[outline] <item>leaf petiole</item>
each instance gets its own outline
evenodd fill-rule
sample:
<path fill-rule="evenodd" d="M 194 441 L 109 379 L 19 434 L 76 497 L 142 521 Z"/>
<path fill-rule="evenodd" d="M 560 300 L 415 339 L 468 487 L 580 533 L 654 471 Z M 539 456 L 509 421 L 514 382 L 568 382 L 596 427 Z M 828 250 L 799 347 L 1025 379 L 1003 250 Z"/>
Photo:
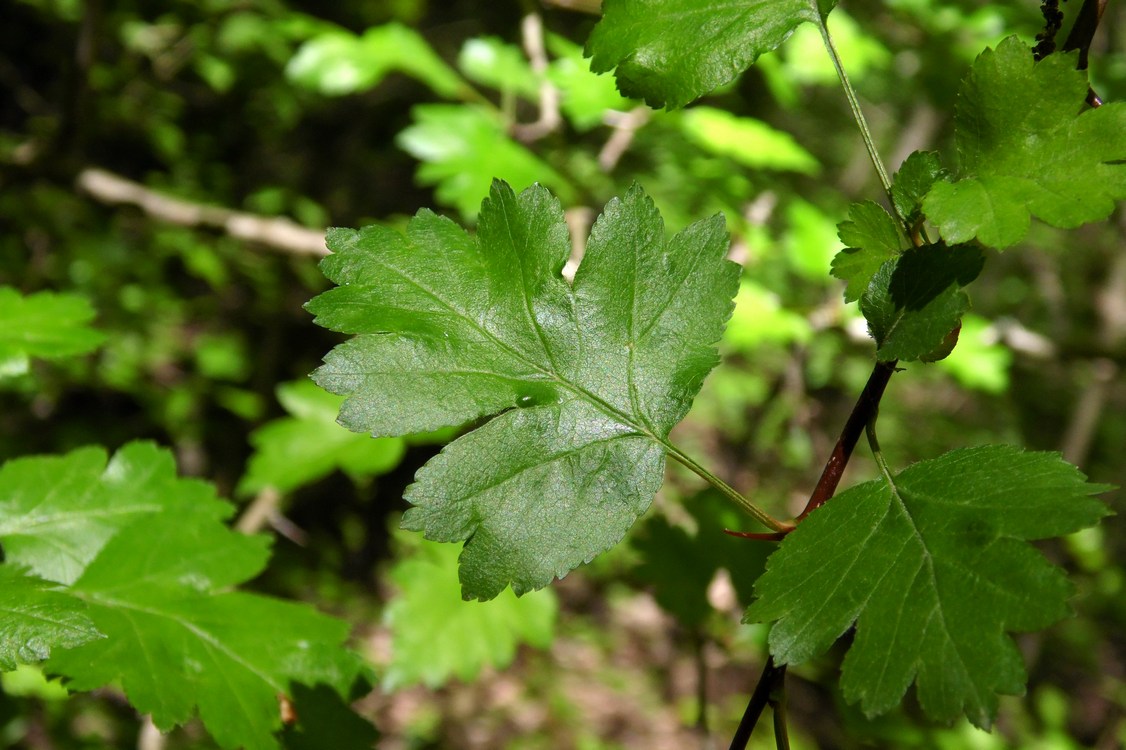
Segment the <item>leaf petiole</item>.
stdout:
<path fill-rule="evenodd" d="M 882 453 L 875 430 L 876 415 L 874 413 L 871 419 L 865 424 L 865 432 L 875 460 L 889 486 L 893 493 L 898 494 L 890 467 Z"/>
<path fill-rule="evenodd" d="M 891 193 L 891 181 L 876 147 L 865 117 L 861 109 L 858 98 L 845 71 L 841 60 L 828 29 L 825 16 L 816 12 L 817 24 L 825 47 L 843 88 L 850 110 L 859 130 L 870 160 L 878 176 L 889 203 L 895 212 L 906 235 L 910 238 L 911 228 L 905 217 L 900 213 Z"/>
<path fill-rule="evenodd" d="M 680 449 L 668 442 L 663 442 L 668 455 L 699 476 L 727 497 L 738 504 L 760 523 L 777 532 L 787 533 L 793 529 L 794 525 L 774 518 L 721 479 L 713 474 L 684 453 Z"/>

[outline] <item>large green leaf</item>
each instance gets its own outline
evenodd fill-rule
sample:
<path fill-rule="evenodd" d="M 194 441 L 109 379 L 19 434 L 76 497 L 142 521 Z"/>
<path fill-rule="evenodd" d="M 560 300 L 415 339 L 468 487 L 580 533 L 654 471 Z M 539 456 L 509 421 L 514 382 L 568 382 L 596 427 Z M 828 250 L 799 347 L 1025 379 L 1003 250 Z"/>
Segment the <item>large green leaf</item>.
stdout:
<path fill-rule="evenodd" d="M 104 636 L 97 629 L 86 613 L 84 603 L 58 590 L 58 585 L 27 573 L 18 566 L 8 563 L 0 565 L 0 672 L 14 670 L 18 664 L 32 664 L 47 658 L 53 648 L 73 647 Z"/>
<path fill-rule="evenodd" d="M 94 318 L 95 313 L 86 299 L 77 295 L 41 292 L 24 297 L 11 287 L 0 287 L 0 376 L 27 372 L 30 357 L 56 358 L 84 354 L 96 349 L 104 340 L 104 335 L 86 325 Z"/>
<path fill-rule="evenodd" d="M 717 87 L 732 81 L 762 54 L 778 47 L 800 23 L 817 22 L 820 11 L 816 0 L 606 0 L 603 5 L 603 17 L 590 36 L 586 50 L 592 58 L 592 71 L 603 73 L 615 68 L 619 89 L 627 96 L 643 99 L 654 107 L 681 107 Z M 823 2 L 825 14 L 832 4 Z"/>
<path fill-rule="evenodd" d="M 746 612 L 746 622 L 776 621 L 770 635 L 770 651 L 779 663 L 800 663 L 822 653 L 855 623 L 857 636 L 843 663 L 841 686 L 848 701 L 859 701 L 867 715 L 881 714 L 896 705 L 914 680 L 922 708 L 937 720 L 951 720 L 963 711 L 977 726 L 988 726 L 997 710 L 997 694 L 1021 694 L 1025 677 L 1019 652 L 1006 633 L 1040 629 L 1067 615 L 1071 587 L 1063 573 L 1026 542 L 1064 534 L 1092 525 L 1109 512 L 1103 503 L 1090 496 L 1109 488 L 1086 483 L 1084 475 L 1054 454 L 1024 452 L 1006 445 L 957 450 L 910 467 L 890 480 L 877 480 L 851 488 L 815 512 L 786 537 L 755 587 L 759 598 Z"/>
<path fill-rule="evenodd" d="M 572 287 L 560 274 L 571 248 L 560 203 L 538 185 L 517 195 L 499 180 L 482 206 L 476 238 L 427 210 L 413 218 L 405 237 L 385 227 L 331 231 L 327 241 L 334 254 L 321 263 L 326 275 L 339 285 L 309 303 L 320 325 L 359 336 L 333 350 L 313 378 L 328 391 L 348 395 L 340 414 L 341 424 L 379 436 L 404 434 L 485 417 L 495 418 L 449 445 L 420 471 L 406 498 L 413 504 L 403 524 L 435 541 L 465 541 L 460 572 L 465 596 L 488 599 L 510 584 L 518 594 L 540 587 L 617 543 L 650 502 L 662 482 L 668 431 L 681 420 L 718 356 L 714 346 L 731 311 L 739 268 L 725 259 L 727 241 L 721 216 L 695 224 L 668 240 L 654 203 L 638 187 L 609 204 L 595 225 Z"/>
<path fill-rule="evenodd" d="M 485 667 L 505 668 L 512 662 L 519 644 L 526 643 L 542 648 L 549 646 L 553 638 L 557 604 L 552 591 L 546 590 L 518 598 L 510 591 L 503 592 L 495 599 L 485 602 L 467 602 L 462 599 L 455 568 L 458 551 L 455 546 L 422 541 L 391 567 L 389 577 L 399 591 L 385 611 L 385 622 L 390 629 L 392 638 L 391 660 L 383 675 L 383 686 L 391 691 L 418 682 L 435 689 L 453 678 L 471 682 Z"/>
<path fill-rule="evenodd" d="M 13 578 L 13 561 L 61 584 L 53 591 L 24 576 L 3 587 L 11 605 L 4 629 L 42 659 L 54 645 L 45 669 L 67 677 L 69 687 L 86 690 L 119 683 L 133 705 L 165 729 L 188 720 L 195 710 L 222 747 L 276 748 L 273 733 L 282 728 L 277 696 L 291 695 L 291 683 L 324 684 L 346 697 L 362 671 L 358 656 L 339 647 L 349 628 L 305 606 L 229 590 L 260 573 L 268 556 L 268 538 L 236 534 L 222 523 L 233 507 L 215 499 L 213 489 L 201 482 L 176 478 L 171 454 L 141 442 L 123 447 L 108 463 L 100 449 L 82 449 L 62 457 L 34 457 L 8 462 L 0 472 L 0 534 L 7 562 L 0 567 L 0 577 Z M 22 618 L 36 586 L 42 630 L 38 640 Z"/>
<path fill-rule="evenodd" d="M 950 244 L 977 239 L 987 245 L 1003 249 L 1020 241 L 1029 229 L 1031 215 L 1054 226 L 1068 228 L 1106 218 L 1126 193 L 1126 104 L 1112 103 L 1093 110 L 1084 106 L 1088 86 L 1086 72 L 1075 70 L 1075 54 L 1053 54 L 1034 64 L 1030 50 L 1016 37 L 1007 38 L 995 50 L 987 50 L 979 56 L 961 90 L 955 114 L 955 134 L 960 162 L 953 182 L 937 181 L 924 200 L 923 211 Z"/>

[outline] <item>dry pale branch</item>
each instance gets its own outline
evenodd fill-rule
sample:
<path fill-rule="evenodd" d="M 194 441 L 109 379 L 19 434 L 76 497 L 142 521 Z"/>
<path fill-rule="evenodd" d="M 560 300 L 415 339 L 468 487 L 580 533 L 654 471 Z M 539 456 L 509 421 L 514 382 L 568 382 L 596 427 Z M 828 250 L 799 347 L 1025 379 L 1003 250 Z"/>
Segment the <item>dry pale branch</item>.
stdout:
<path fill-rule="evenodd" d="M 88 167 L 79 174 L 76 182 L 79 189 L 100 202 L 112 205 L 123 204 L 135 205 L 153 218 L 182 226 L 197 227 L 209 227 L 221 230 L 233 237 L 284 252 L 298 255 L 323 256 L 328 254 L 324 239 L 324 231 L 306 228 L 285 217 L 266 217 L 219 207 L 204 205 L 161 194 L 143 185 L 102 169 Z"/>

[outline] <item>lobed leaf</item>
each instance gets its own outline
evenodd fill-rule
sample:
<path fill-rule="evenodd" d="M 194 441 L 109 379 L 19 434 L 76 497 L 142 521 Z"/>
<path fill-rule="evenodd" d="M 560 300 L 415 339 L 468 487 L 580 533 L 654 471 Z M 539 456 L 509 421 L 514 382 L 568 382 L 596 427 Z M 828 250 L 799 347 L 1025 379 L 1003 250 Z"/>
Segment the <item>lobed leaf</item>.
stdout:
<path fill-rule="evenodd" d="M 851 204 L 848 219 L 838 225 L 838 237 L 847 246 L 837 254 L 831 263 L 831 274 L 847 283 L 844 298 L 847 303 L 860 298 L 878 271 L 886 262 L 895 258 L 903 251 L 899 226 L 884 208 L 871 201 Z"/>
<path fill-rule="evenodd" d="M 379 436 L 400 435 L 492 416 L 491 421 L 454 441 L 422 469 L 405 497 L 413 504 L 402 524 L 436 541 L 465 541 L 460 572 L 465 597 L 489 599 L 511 584 L 517 594 L 539 588 L 615 544 L 649 505 L 662 480 L 668 431 L 682 419 L 718 356 L 713 343 L 720 338 L 738 282 L 738 266 L 724 259 L 727 243 L 721 216 L 695 224 L 668 240 L 654 203 L 638 187 L 608 205 L 594 227 L 572 287 L 560 274 L 571 249 L 560 204 L 539 185 L 518 195 L 498 180 L 481 210 L 476 238 L 426 210 L 411 220 L 405 237 L 384 227 L 331 231 L 327 242 L 334 253 L 321 266 L 338 286 L 308 304 L 322 326 L 360 335 L 334 349 L 313 377 L 323 388 L 347 396 L 339 418 L 346 427 Z"/>
<path fill-rule="evenodd" d="M 603 5 L 603 17 L 590 35 L 586 48 L 594 72 L 603 73 L 614 68 L 619 90 L 627 97 L 643 99 L 653 107 L 681 107 L 716 88 L 732 81 L 761 55 L 780 46 L 797 26 L 804 22 L 817 22 L 820 14 L 827 15 L 833 3 L 813 0 L 606 0 Z"/>
<path fill-rule="evenodd" d="M 960 160 L 954 180 L 936 182 L 923 201 L 923 211 L 948 243 L 963 243 L 975 238 L 986 245 L 1003 249 L 1020 241 L 1027 233 L 1032 215 L 1055 227 L 1069 228 L 1106 218 L 1126 193 L 1126 103 L 1110 103 L 1096 109 L 1084 107 L 1088 86 L 1086 73 L 1075 69 L 1075 54 L 1053 54 L 1035 63 L 1028 48 L 1016 37 L 1009 37 L 994 50 L 987 50 L 978 57 L 961 89 L 955 115 L 955 136 Z"/>
<path fill-rule="evenodd" d="M 273 734 L 282 728 L 277 696 L 291 694 L 291 683 L 325 684 L 344 697 L 362 674 L 358 656 L 338 646 L 347 635 L 347 625 L 300 605 L 229 590 L 260 573 L 268 556 L 268 538 L 236 534 L 222 523 L 233 507 L 217 500 L 209 484 L 177 478 L 171 454 L 145 442 L 126 445 L 108 463 L 101 449 L 81 449 L 61 457 L 32 457 L 7 462 L 0 471 L 0 537 L 7 562 L 0 569 L 12 619 L 4 630 L 17 641 L 0 645 L 0 659 L 14 647 L 18 658 L 50 656 L 45 668 L 68 679 L 69 687 L 85 690 L 118 683 L 139 712 L 151 713 L 157 726 L 166 729 L 186 721 L 196 710 L 221 747 L 277 748 Z M 50 589 L 42 581 L 16 573 L 12 561 L 69 586 Z M 30 614 L 43 615 L 38 640 L 20 620 Z"/>
<path fill-rule="evenodd" d="M 778 663 L 799 663 L 822 653 L 855 623 L 857 635 L 843 663 L 841 684 L 845 697 L 873 716 L 895 707 L 913 681 L 923 710 L 936 720 L 950 721 L 963 711 L 974 724 L 987 728 L 997 711 L 997 694 L 1020 694 L 1026 679 L 1019 652 L 1006 633 L 1042 629 L 1067 614 L 1071 587 L 1064 573 L 1026 542 L 1070 533 L 1094 524 L 1109 512 L 1104 504 L 1091 496 L 1110 488 L 1088 483 L 1079 471 L 1054 454 L 1026 452 L 1005 445 L 955 450 L 937 459 L 917 463 L 889 480 L 871 481 L 849 489 L 812 514 L 782 542 L 755 587 L 759 598 L 746 612 L 745 622 L 776 622 L 769 637 L 770 649 Z"/>
<path fill-rule="evenodd" d="M 26 373 L 31 357 L 56 358 L 86 354 L 103 344 L 105 336 L 87 325 L 96 315 L 86 298 L 77 295 L 42 292 L 24 296 L 11 287 L 0 287 L 0 375 Z"/>

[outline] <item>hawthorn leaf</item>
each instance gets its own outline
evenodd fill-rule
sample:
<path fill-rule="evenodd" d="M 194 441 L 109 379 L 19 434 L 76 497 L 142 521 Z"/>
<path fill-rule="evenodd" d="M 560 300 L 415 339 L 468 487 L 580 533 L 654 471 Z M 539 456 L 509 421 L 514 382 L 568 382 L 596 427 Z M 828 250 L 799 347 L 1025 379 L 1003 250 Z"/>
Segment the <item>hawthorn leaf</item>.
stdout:
<path fill-rule="evenodd" d="M 24 565 L 38 576 L 64 584 L 73 583 L 111 537 L 121 529 L 142 516 L 167 512 L 188 516 L 197 514 L 216 519 L 227 518 L 234 510 L 230 504 L 218 500 L 213 487 L 201 481 L 178 478 L 172 454 L 150 443 L 136 442 L 122 447 L 107 464 L 107 453 L 98 447 L 81 448 L 62 456 L 39 456 L 13 459 L 0 466 L 0 538 L 6 561 Z"/>
<path fill-rule="evenodd" d="M 855 623 L 856 637 L 843 663 L 841 684 L 844 695 L 871 716 L 893 709 L 914 681 L 920 705 L 931 718 L 948 722 L 963 712 L 978 727 L 988 727 L 997 711 L 997 694 L 1021 694 L 1026 676 L 1018 649 L 1006 633 L 1041 629 L 1067 615 L 1071 586 L 1064 573 L 1027 542 L 1067 534 L 1092 525 L 1110 512 L 1094 495 L 1110 488 L 1088 483 L 1083 475 L 1056 454 L 1024 451 L 1007 445 L 961 449 L 911 466 L 890 480 L 876 480 L 852 487 L 813 513 L 781 543 L 755 587 L 759 599 L 746 611 L 745 622 L 775 622 L 769 637 L 770 652 L 780 664 L 801 663 L 824 652 Z"/>
<path fill-rule="evenodd" d="M 1070 228 L 1106 218 L 1126 193 L 1126 103 L 1110 103 L 1093 110 L 1084 106 L 1088 83 L 1085 71 L 1076 70 L 1076 54 L 1053 54 L 1035 63 L 1026 45 L 1012 36 L 993 49 L 979 55 L 961 89 L 955 113 L 955 137 L 960 163 L 953 180 L 936 182 L 923 202 L 923 211 L 950 245 L 975 239 L 990 247 L 1003 248 L 1016 244 L 1026 235 L 1032 216 L 1059 228 Z"/>
<path fill-rule="evenodd" d="M 567 180 L 524 146 L 509 137 L 499 116 L 476 106 L 443 104 L 424 104 L 412 108 L 413 124 L 398 134 L 396 144 L 423 163 L 416 174 L 419 184 L 435 186 L 435 197 L 443 204 L 456 207 L 466 220 L 474 217 L 482 199 L 487 195 L 494 175 L 520 187 L 539 181 L 549 185 L 566 198 L 574 192 Z"/>
<path fill-rule="evenodd" d="M 282 728 L 277 696 L 291 694 L 290 683 L 324 684 L 346 697 L 363 670 L 358 656 L 338 646 L 348 635 L 347 624 L 316 612 L 312 607 L 227 589 L 257 574 L 265 564 L 267 539 L 237 534 L 213 518 L 163 514 L 141 518 L 110 540 L 69 591 L 87 604 L 89 616 L 106 638 L 52 654 L 46 668 L 67 677 L 69 687 L 83 691 L 118 682 L 137 711 L 152 714 L 155 725 L 165 730 L 189 720 L 195 710 L 220 747 L 277 748 L 273 734 Z"/>
<path fill-rule="evenodd" d="M 77 295 L 48 292 L 39 292 L 25 297 L 11 287 L 0 287 L 0 375 L 18 375 L 27 372 L 31 357 L 56 358 L 85 354 L 99 347 L 106 340 L 103 334 L 87 325 L 96 315 L 86 298 Z"/>
<path fill-rule="evenodd" d="M 860 309 L 868 322 L 869 330 L 877 344 L 877 358 L 881 361 L 926 359 L 941 347 L 969 308 L 969 298 L 962 289 L 977 277 L 984 263 L 983 255 L 978 248 L 966 245 L 949 247 L 939 244 L 909 249 L 893 260 L 886 261 L 875 274 L 860 301 Z"/>
<path fill-rule="evenodd" d="M 846 303 L 859 299 L 881 267 L 888 261 L 897 257 L 903 249 L 899 228 L 894 218 L 884 209 L 873 201 L 851 204 L 848 219 L 838 225 L 838 238 L 847 246 L 834 257 L 831 266 L 831 274 L 847 283 L 844 296 Z"/>
<path fill-rule="evenodd" d="M 388 472 L 397 466 L 405 453 L 406 442 L 401 438 L 385 438 L 373 440 L 346 430 L 336 423 L 336 416 L 343 401 L 341 397 L 326 392 L 308 380 L 280 384 L 277 388 L 278 399 L 291 416 L 272 421 L 252 432 L 250 440 L 255 449 L 238 489 L 240 493 L 255 493 L 269 486 L 281 492 L 288 492 L 324 477 L 335 469 L 341 469 L 355 481 Z"/>
<path fill-rule="evenodd" d="M 485 602 L 468 602 L 463 600 L 455 568 L 458 551 L 454 546 L 421 540 L 416 548 L 399 559 L 388 573 L 398 592 L 385 611 L 384 622 L 391 631 L 391 659 L 381 679 L 384 689 L 393 691 L 419 682 L 430 688 L 439 687 L 454 678 L 470 683 L 485 667 L 504 669 L 514 660 L 519 644 L 526 643 L 539 648 L 547 648 L 553 640 L 557 606 L 553 591 L 544 590 L 518 598 L 510 591 L 503 592 L 495 599 Z"/>
<path fill-rule="evenodd" d="M 33 664 L 47 658 L 53 648 L 68 648 L 103 637 L 87 614 L 84 603 L 60 590 L 56 584 L 30 574 L 18 566 L 8 563 L 0 565 L 0 671 L 12 671 L 20 664 Z"/>
<path fill-rule="evenodd" d="M 338 285 L 308 304 L 320 325 L 358 336 L 331 351 L 313 379 L 329 391 L 347 396 L 339 420 L 351 429 L 389 437 L 492 416 L 486 424 L 452 442 L 420 471 L 405 496 L 412 505 L 402 524 L 434 541 L 464 542 L 460 571 L 464 597 L 490 599 L 510 584 L 517 594 L 539 588 L 617 543 L 648 506 L 662 481 L 668 432 L 684 417 L 705 376 L 719 360 L 716 349 L 738 285 L 739 267 L 725 259 L 727 240 L 721 215 L 702 221 L 666 240 L 660 214 L 640 187 L 609 203 L 594 227 L 572 286 L 560 275 L 571 249 L 561 204 L 539 185 L 515 195 L 509 185 L 497 180 L 481 209 L 477 236 L 471 239 L 460 227 L 424 209 L 409 223 L 405 237 L 385 227 L 330 231 L 327 241 L 334 253 L 321 263 L 325 274 Z"/>
<path fill-rule="evenodd" d="M 586 47 L 593 72 L 604 73 L 614 68 L 619 90 L 627 97 L 643 99 L 654 108 L 678 108 L 733 80 L 763 54 L 780 46 L 801 22 L 815 22 L 828 13 L 833 3 L 814 0 L 606 0 L 603 4 L 603 16 L 590 35 Z"/>

